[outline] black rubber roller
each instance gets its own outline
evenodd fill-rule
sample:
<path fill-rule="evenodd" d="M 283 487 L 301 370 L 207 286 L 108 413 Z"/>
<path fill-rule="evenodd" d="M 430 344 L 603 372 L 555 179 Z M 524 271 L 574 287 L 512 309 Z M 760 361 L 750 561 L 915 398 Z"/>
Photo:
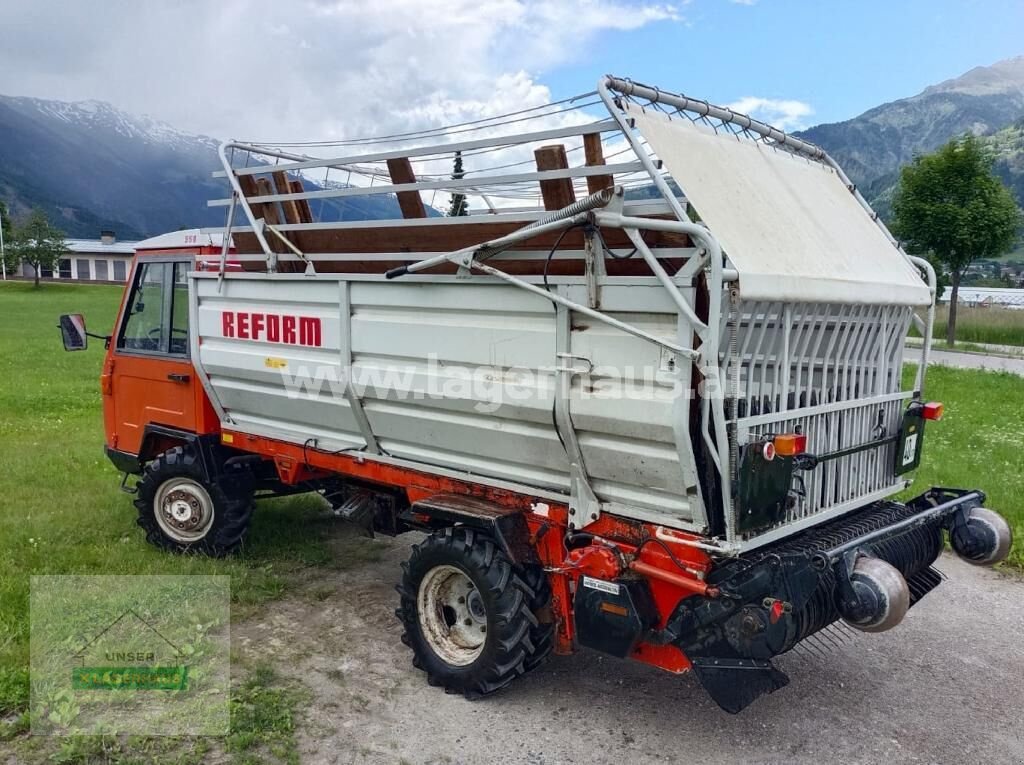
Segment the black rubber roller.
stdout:
<path fill-rule="evenodd" d="M 865 632 L 881 632 L 893 628 L 902 621 L 910 606 L 910 592 L 906 581 L 900 571 L 890 564 L 877 558 L 865 556 L 858 559 L 849 578 L 857 600 L 842 614 L 844 619 L 852 627 Z"/>
<path fill-rule="evenodd" d="M 950 529 L 950 542 L 953 549 L 963 560 L 974 565 L 992 566 L 1006 559 L 1012 545 L 1012 534 L 1009 526 L 1004 518 L 992 510 L 979 506 L 960 512 L 955 518 Z"/>

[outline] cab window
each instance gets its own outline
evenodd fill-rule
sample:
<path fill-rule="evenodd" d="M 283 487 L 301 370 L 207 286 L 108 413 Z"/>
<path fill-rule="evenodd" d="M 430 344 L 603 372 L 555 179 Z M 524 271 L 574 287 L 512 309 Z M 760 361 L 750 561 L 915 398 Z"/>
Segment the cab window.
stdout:
<path fill-rule="evenodd" d="M 126 314 L 117 343 L 118 349 L 155 354 L 183 356 L 188 354 L 188 289 L 187 274 L 191 264 L 187 262 L 147 262 L 139 265 L 126 308 Z"/>

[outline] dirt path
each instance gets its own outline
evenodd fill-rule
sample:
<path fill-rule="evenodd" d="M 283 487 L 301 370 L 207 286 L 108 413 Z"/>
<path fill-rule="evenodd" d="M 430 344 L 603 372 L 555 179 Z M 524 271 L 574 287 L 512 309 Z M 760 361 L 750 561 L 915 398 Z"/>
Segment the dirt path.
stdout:
<path fill-rule="evenodd" d="M 411 666 L 409 650 L 400 644 L 394 585 L 414 534 L 388 542 L 382 559 L 311 583 L 311 591 L 270 604 L 261 616 L 233 627 L 233 639 L 246 657 L 263 656 L 308 686 L 313 697 L 300 733 L 303 763 L 612 763 L 683 762 L 728 763 L 820 762 L 1024 763 L 1021 686 L 1024 675 L 1024 582 L 943 557 L 938 565 L 950 578 L 910 613 L 902 627 L 883 635 L 863 636 L 821 657 L 786 656 L 777 661 L 793 677 L 790 686 L 759 701 L 735 718 L 718 710 L 692 678 L 672 676 L 654 669 L 584 651 L 572 657 L 558 657 L 497 695 L 472 703 L 427 685 L 423 674 Z"/>

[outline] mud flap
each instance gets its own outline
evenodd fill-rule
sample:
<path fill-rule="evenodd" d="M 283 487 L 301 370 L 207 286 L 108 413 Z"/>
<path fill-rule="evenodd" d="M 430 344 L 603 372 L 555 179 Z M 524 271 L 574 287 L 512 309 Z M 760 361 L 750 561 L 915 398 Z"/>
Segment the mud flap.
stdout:
<path fill-rule="evenodd" d="M 789 679 L 785 673 L 774 667 L 770 661 L 746 659 L 698 657 L 691 657 L 692 669 L 704 688 L 714 701 L 725 711 L 731 714 L 737 714 L 759 697 L 773 692 L 788 685 Z"/>

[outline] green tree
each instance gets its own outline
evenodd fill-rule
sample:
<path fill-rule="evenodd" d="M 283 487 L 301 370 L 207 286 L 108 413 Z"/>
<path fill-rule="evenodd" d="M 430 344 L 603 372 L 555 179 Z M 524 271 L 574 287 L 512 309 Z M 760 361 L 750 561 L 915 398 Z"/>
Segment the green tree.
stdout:
<path fill-rule="evenodd" d="M 27 263 L 33 267 L 35 278 L 35 287 L 39 285 L 41 270 L 54 268 L 58 260 L 68 251 L 63 231 L 50 224 L 43 210 L 34 209 L 23 225 L 16 226 L 13 231 L 11 248 L 17 263 Z"/>
<path fill-rule="evenodd" d="M 8 275 L 12 274 L 17 265 L 17 261 L 13 253 L 10 248 L 13 238 L 13 226 L 7 205 L 0 199 L 0 237 L 3 243 L 3 251 L 0 255 L 3 259 L 5 268 Z"/>
<path fill-rule="evenodd" d="M 468 215 L 468 205 L 465 194 L 453 192 L 448 212 L 448 216 L 453 217 Z M 463 164 L 461 151 L 456 151 L 454 158 L 452 180 L 461 180 L 465 175 Z"/>
<path fill-rule="evenodd" d="M 980 258 L 995 258 L 1009 251 L 1017 241 L 1021 222 L 1021 213 L 1011 193 L 992 172 L 992 160 L 973 135 L 951 141 L 933 153 L 915 158 L 912 164 L 904 167 L 893 200 L 893 233 L 902 240 L 910 252 L 924 255 L 948 271 L 952 290 L 947 331 L 947 344 L 954 345 L 958 295 L 963 273 L 973 261 Z"/>

